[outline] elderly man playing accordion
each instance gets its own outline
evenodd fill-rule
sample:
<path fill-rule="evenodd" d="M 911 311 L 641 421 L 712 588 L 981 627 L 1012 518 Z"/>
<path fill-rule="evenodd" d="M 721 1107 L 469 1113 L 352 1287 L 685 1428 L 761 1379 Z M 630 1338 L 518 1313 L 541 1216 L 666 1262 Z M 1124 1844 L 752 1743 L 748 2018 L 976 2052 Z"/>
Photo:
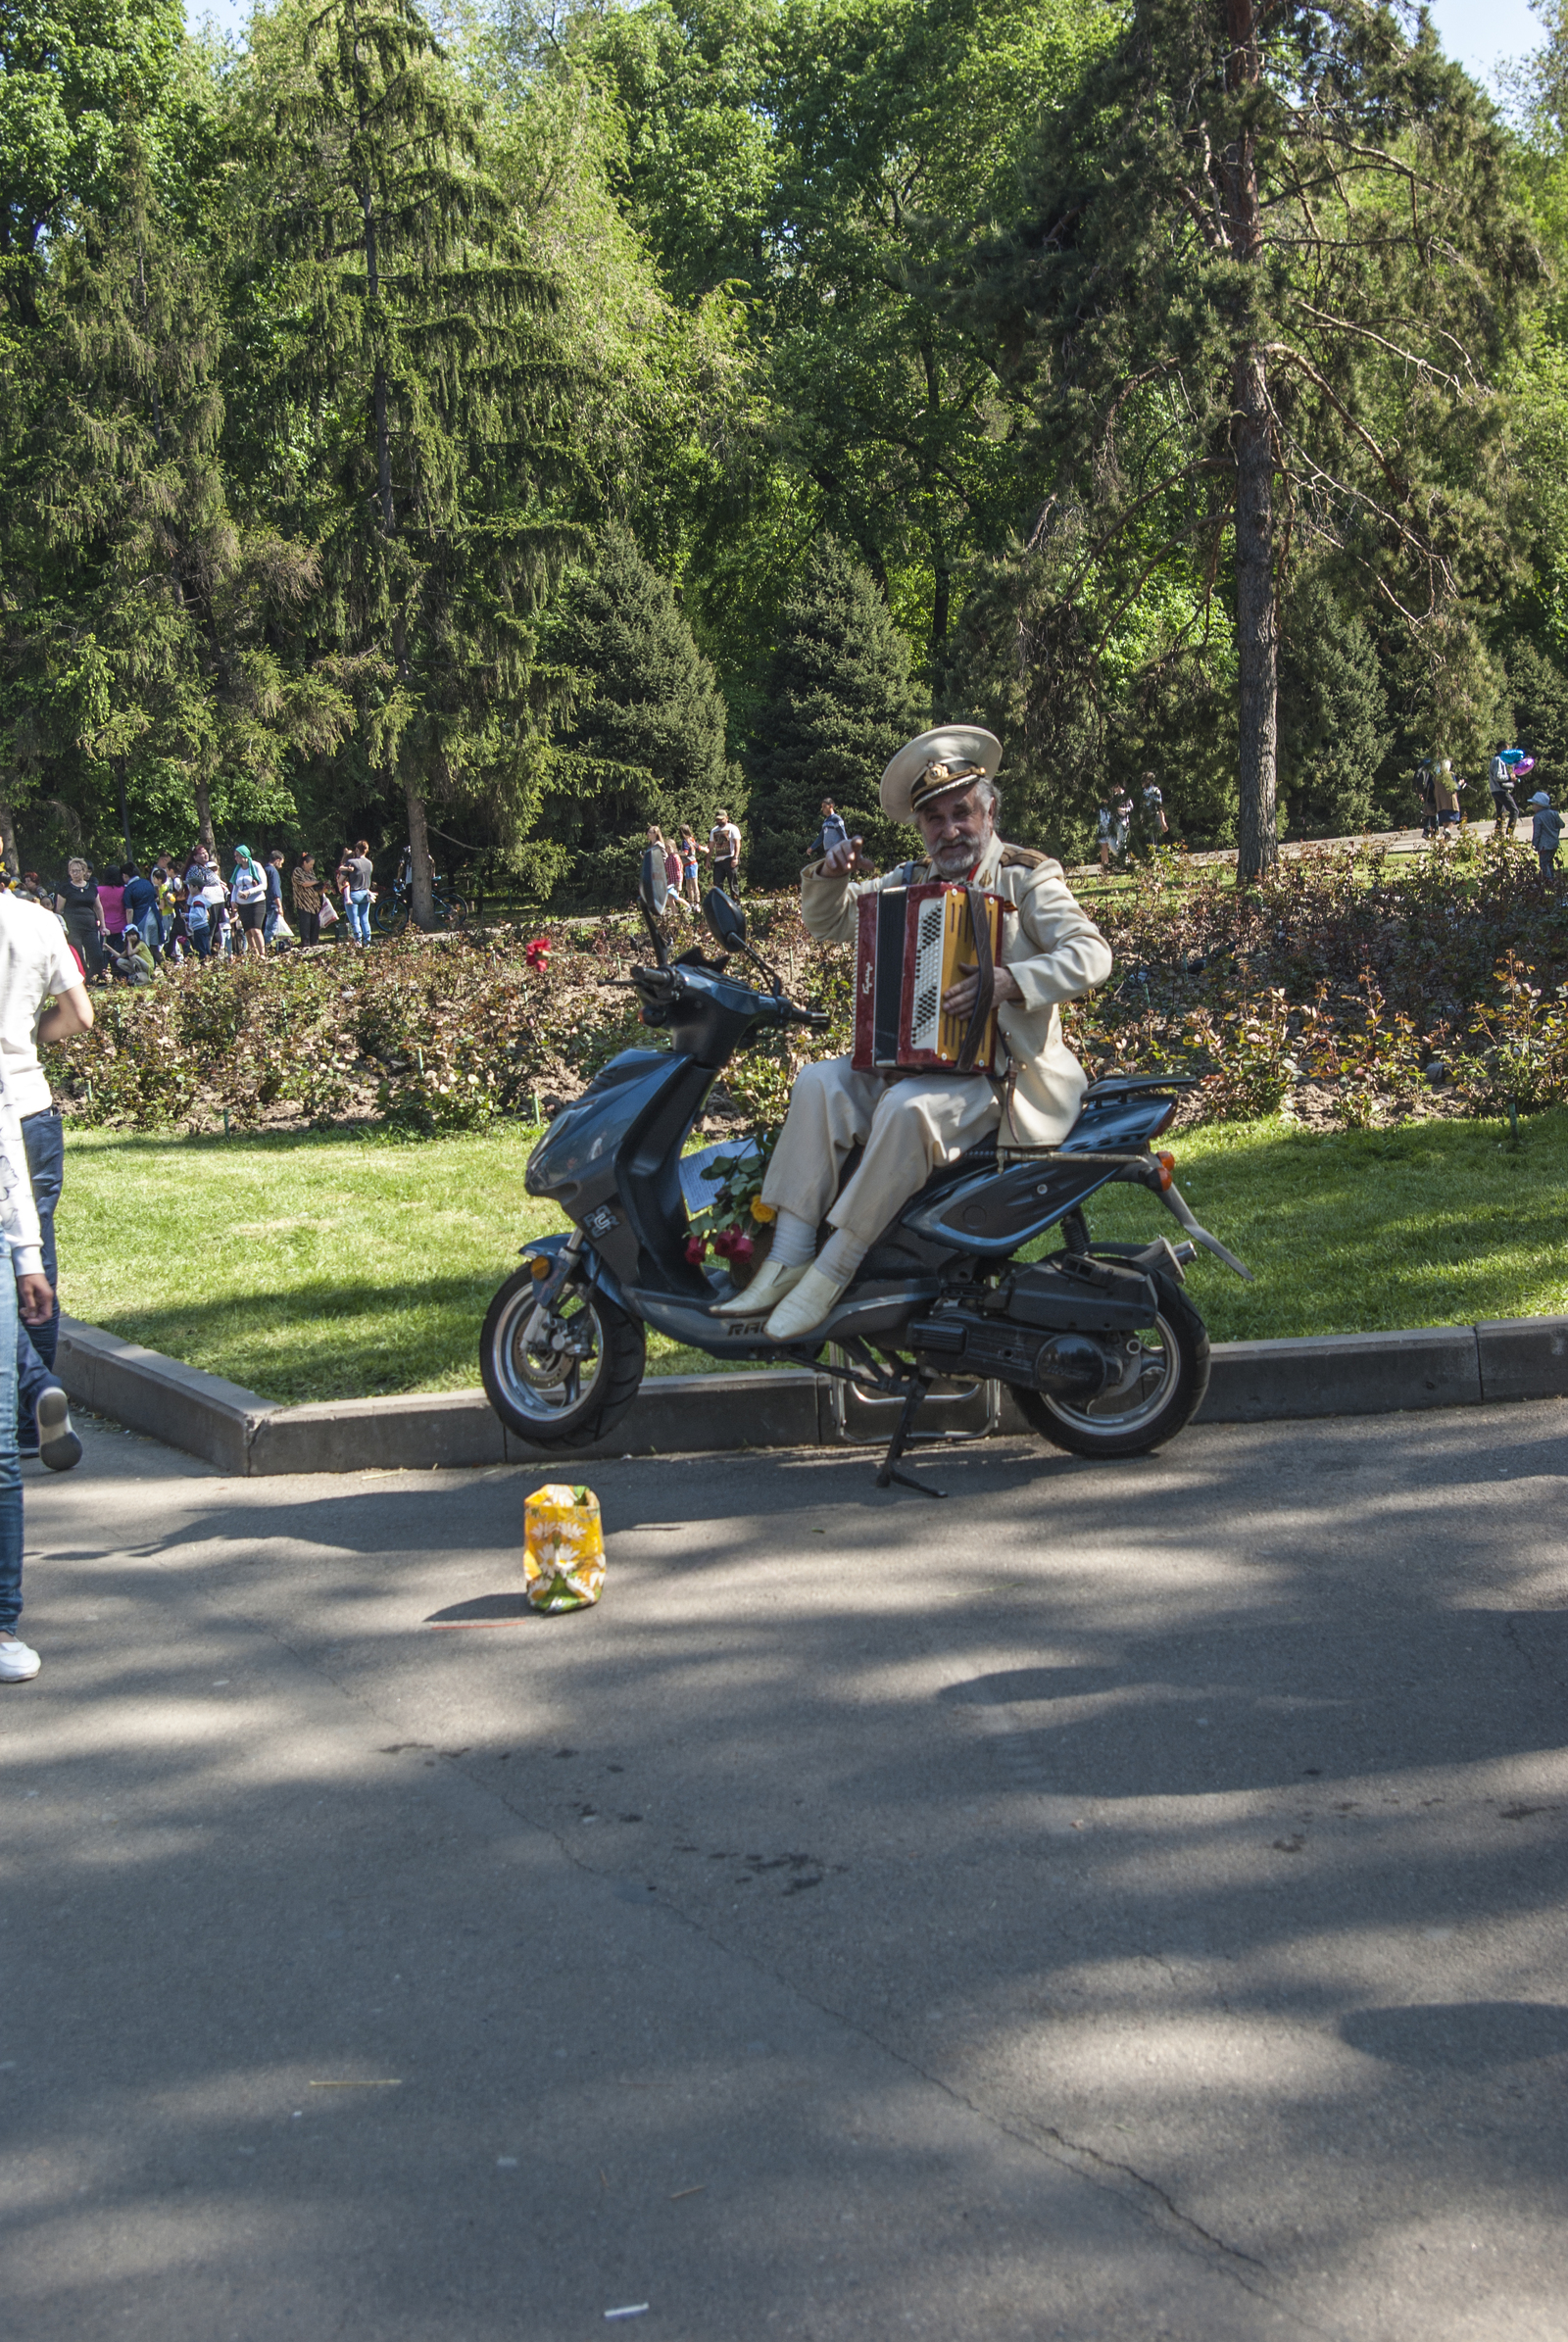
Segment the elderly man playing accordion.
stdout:
<path fill-rule="evenodd" d="M 1016 915 L 1004 915 L 993 986 L 999 1044 L 996 1073 L 926 1070 L 891 1074 L 855 1070 L 850 1057 L 809 1064 L 801 1071 L 761 1193 L 778 1215 L 767 1262 L 744 1293 L 721 1307 L 734 1316 L 767 1315 L 766 1335 L 777 1342 L 806 1337 L 829 1315 L 876 1240 L 932 1172 L 996 1131 L 1001 1151 L 1056 1145 L 1074 1123 L 1088 1079 L 1061 1038 L 1057 1006 L 1102 985 L 1111 969 L 1111 951 L 1067 888 L 1060 864 L 1034 851 L 1007 845 L 997 834 L 999 742 L 987 730 L 958 726 L 927 732 L 899 753 L 882 777 L 880 802 L 891 818 L 919 827 L 926 859 L 865 884 L 854 883 L 860 840 L 845 840 L 804 871 L 802 917 L 812 936 L 824 942 L 852 942 L 858 931 L 857 900 L 874 889 L 938 880 L 966 883 L 1006 900 Z M 973 1010 L 982 977 L 976 969 L 942 994 L 943 1012 L 961 1019 Z M 858 1145 L 865 1151 L 840 1195 L 843 1164 Z M 825 1214 L 835 1232 L 817 1256 L 817 1231 Z"/>

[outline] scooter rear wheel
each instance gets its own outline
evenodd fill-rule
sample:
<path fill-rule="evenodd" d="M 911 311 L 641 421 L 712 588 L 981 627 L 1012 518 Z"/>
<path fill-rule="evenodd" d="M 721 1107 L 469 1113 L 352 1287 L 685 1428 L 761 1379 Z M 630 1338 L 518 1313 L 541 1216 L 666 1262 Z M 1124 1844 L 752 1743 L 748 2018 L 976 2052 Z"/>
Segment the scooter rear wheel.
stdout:
<path fill-rule="evenodd" d="M 558 1305 L 546 1340 L 528 1339 L 538 1288 L 528 1267 L 515 1271 L 493 1298 L 480 1337 L 480 1374 L 491 1405 L 508 1430 L 539 1446 L 585 1447 L 604 1438 L 630 1408 L 647 1365 L 644 1327 L 594 1291 L 567 1291 Z"/>
<path fill-rule="evenodd" d="M 1208 1387 L 1210 1361 L 1207 1330 L 1173 1279 L 1155 1276 L 1156 1309 L 1152 1325 L 1137 1337 L 1143 1355 L 1119 1387 L 1087 1403 L 1017 1388 L 1012 1393 L 1030 1426 L 1054 1444 L 1081 1456 L 1113 1459 L 1147 1453 L 1175 1437 L 1194 1416 Z"/>

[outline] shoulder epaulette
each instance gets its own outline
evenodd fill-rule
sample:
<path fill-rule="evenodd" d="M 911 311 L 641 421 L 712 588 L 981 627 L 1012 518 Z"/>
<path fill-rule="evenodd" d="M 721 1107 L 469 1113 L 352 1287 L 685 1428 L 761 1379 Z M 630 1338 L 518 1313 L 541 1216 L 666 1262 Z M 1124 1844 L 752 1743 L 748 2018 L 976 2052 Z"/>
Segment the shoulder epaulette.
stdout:
<path fill-rule="evenodd" d="M 1002 867 L 1036 868 L 1044 865 L 1053 858 L 1042 852 L 1015 845 L 1005 845 L 1002 856 Z"/>

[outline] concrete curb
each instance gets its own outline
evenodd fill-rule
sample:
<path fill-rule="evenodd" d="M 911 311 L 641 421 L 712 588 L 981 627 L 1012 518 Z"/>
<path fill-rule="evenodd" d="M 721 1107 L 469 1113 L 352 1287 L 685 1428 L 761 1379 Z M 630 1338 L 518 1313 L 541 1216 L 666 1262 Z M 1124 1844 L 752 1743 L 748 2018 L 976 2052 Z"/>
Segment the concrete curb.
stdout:
<path fill-rule="evenodd" d="M 480 1391 L 440 1392 L 287 1407 L 93 1327 L 63 1316 L 57 1364 L 68 1392 L 79 1404 L 238 1476 L 561 1462 L 560 1452 L 521 1441 L 503 1428 Z M 1215 1344 L 1209 1391 L 1197 1420 L 1209 1424 L 1364 1415 L 1568 1394 L 1568 1317 L 1411 1331 Z M 839 1444 L 829 1379 L 808 1371 L 763 1371 L 651 1378 L 611 1439 L 581 1454 L 676 1453 Z M 892 1408 L 856 1402 L 858 1439 L 885 1437 Z M 949 1402 L 951 1428 L 981 1428 L 981 1410 Z M 1027 1427 L 1004 1391 L 999 1429 L 1013 1434 Z"/>

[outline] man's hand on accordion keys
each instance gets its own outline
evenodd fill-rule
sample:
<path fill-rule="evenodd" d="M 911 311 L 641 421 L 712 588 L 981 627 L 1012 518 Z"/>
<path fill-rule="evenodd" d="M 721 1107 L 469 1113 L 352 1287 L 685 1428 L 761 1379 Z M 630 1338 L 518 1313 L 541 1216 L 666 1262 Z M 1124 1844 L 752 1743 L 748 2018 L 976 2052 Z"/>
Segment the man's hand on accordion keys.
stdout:
<path fill-rule="evenodd" d="M 978 970 L 971 969 L 942 995 L 942 1008 L 948 1016 L 960 1017 L 967 1015 L 974 1005 L 978 984 Z M 1006 967 L 997 964 L 994 973 L 994 1000 L 996 1004 L 1021 1000 L 1023 996 L 1017 981 Z"/>

